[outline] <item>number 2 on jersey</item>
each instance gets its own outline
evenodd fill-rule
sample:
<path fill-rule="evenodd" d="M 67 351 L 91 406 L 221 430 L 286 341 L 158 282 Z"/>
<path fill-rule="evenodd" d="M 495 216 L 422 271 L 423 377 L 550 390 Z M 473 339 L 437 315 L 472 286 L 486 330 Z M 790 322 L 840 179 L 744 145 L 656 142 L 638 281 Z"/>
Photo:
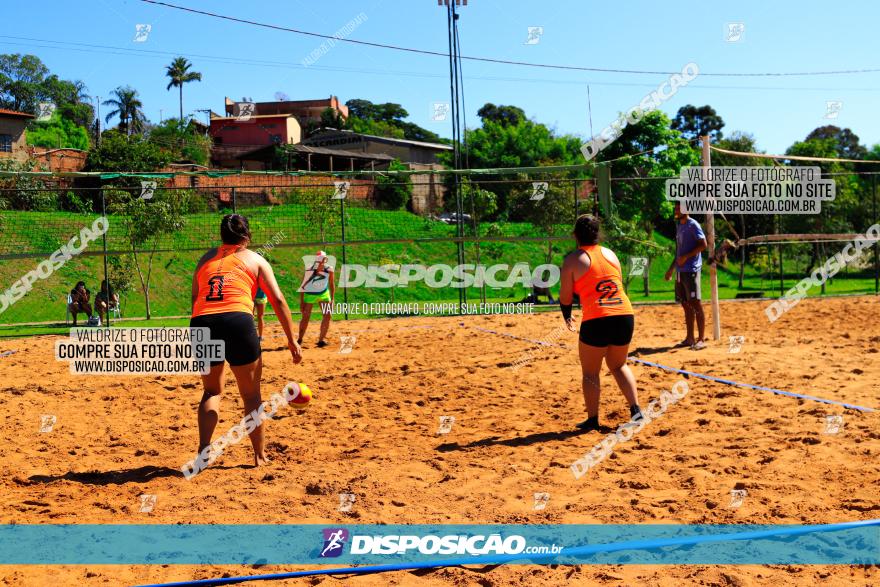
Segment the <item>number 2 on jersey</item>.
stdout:
<path fill-rule="evenodd" d="M 610 306 L 614 306 L 622 304 L 623 300 L 617 296 L 619 290 L 617 285 L 613 280 L 607 279 L 598 282 L 596 286 L 596 291 L 600 293 L 598 300 L 599 305 L 605 307 Z"/>

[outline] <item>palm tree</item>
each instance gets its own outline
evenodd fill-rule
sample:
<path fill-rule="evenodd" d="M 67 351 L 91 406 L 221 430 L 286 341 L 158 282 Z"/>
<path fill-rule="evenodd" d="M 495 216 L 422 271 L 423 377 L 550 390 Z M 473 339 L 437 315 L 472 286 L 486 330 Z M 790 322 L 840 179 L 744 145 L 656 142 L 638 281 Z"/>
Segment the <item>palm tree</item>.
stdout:
<path fill-rule="evenodd" d="M 169 90 L 173 87 L 179 87 L 180 113 L 181 126 L 183 123 L 183 98 L 182 94 L 183 84 L 194 81 L 202 81 L 202 74 L 189 70 L 192 65 L 185 57 L 177 57 L 166 69 L 166 74 L 171 80 L 165 90 Z"/>
<path fill-rule="evenodd" d="M 120 120 L 119 128 L 125 130 L 127 135 L 131 136 L 132 132 L 141 132 L 144 128 L 145 117 L 142 111 L 143 104 L 139 98 L 137 91 L 129 86 L 121 87 L 121 86 L 112 91 L 112 98 L 101 103 L 106 106 L 111 106 L 115 108 L 106 115 L 105 120 L 108 124 L 111 118 L 118 116 Z"/>

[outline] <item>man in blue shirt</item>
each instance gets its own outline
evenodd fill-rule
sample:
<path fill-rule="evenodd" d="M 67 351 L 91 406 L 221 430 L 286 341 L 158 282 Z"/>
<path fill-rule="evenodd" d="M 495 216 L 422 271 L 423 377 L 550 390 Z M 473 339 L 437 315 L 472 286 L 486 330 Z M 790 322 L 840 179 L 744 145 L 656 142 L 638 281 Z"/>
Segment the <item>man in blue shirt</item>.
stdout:
<path fill-rule="evenodd" d="M 673 209 L 676 221 L 676 257 L 664 276 L 667 281 L 671 279 L 674 269 L 676 273 L 675 298 L 684 308 L 687 332 L 687 338 L 678 346 L 688 346 L 697 351 L 707 347 L 704 341 L 705 327 L 705 318 L 701 303 L 700 283 L 702 259 L 701 252 L 707 248 L 707 241 L 699 223 L 681 212 L 680 205 L 677 201 Z M 694 339 L 694 322 L 696 318 L 699 338 Z"/>

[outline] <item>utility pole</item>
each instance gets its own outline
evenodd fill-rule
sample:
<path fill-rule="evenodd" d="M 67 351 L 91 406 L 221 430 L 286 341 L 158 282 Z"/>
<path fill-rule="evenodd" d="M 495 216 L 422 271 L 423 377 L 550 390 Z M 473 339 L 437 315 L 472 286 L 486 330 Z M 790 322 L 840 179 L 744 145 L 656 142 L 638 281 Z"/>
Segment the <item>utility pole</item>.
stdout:
<path fill-rule="evenodd" d="M 706 226 L 707 246 L 711 262 L 709 267 L 710 271 L 710 280 L 713 332 L 713 339 L 717 341 L 721 338 L 720 308 L 718 296 L 717 268 L 714 257 L 715 251 L 715 242 L 714 215 L 711 209 L 706 215 Z M 709 134 L 701 137 L 702 147 L 702 167 L 707 168 L 711 167 L 710 140 Z"/>
<path fill-rule="evenodd" d="M 211 118 L 211 114 L 212 110 L 210 109 L 196 109 L 195 112 L 199 112 L 205 114 L 207 118 L 207 123 L 208 129 L 210 126 Z"/>
<path fill-rule="evenodd" d="M 460 96 L 462 92 L 459 72 L 461 65 L 459 50 L 457 25 L 459 16 L 456 10 L 456 6 L 467 5 L 467 0 L 456 0 L 452 3 L 448 0 L 438 0 L 438 6 L 446 6 L 447 12 L 450 82 L 450 110 L 452 117 L 452 134 L 454 170 L 462 169 L 461 137 L 461 119 Z M 461 194 L 461 177 L 456 172 L 453 176 L 453 194 L 456 204 L 457 224 L 457 254 L 459 267 L 464 265 L 465 260 L 463 239 L 464 235 L 463 204 Z M 458 288 L 459 296 L 459 313 L 467 300 L 465 288 Z"/>
<path fill-rule="evenodd" d="M 95 143 L 98 148 L 100 148 L 101 139 L 101 135 L 100 100 L 100 96 L 95 96 L 96 102 L 96 132 Z"/>

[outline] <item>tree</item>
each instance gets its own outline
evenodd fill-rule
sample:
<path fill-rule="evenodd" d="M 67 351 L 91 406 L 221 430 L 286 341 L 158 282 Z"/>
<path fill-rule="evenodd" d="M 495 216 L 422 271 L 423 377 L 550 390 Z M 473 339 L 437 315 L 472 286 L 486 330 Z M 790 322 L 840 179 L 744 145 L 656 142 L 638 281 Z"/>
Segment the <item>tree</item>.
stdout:
<path fill-rule="evenodd" d="M 497 197 L 494 192 L 480 188 L 478 184 L 473 183 L 469 178 L 465 177 L 461 181 L 461 196 L 465 213 L 469 213 L 473 219 L 476 228 L 482 220 L 484 220 L 493 216 L 497 210 Z M 474 235 L 479 236 L 476 229 Z"/>
<path fill-rule="evenodd" d="M 726 125 L 723 120 L 710 105 L 698 107 L 689 104 L 680 108 L 672 122 L 672 128 L 681 132 L 682 136 L 688 139 L 692 139 L 702 136 L 709 135 L 712 142 L 719 141 L 722 137 L 721 129 Z"/>
<path fill-rule="evenodd" d="M 601 151 L 596 158 L 597 162 L 613 160 L 613 176 L 644 179 L 614 182 L 613 197 L 614 214 L 604 220 L 608 237 L 625 236 L 617 247 L 629 253 L 636 241 L 652 242 L 654 228 L 657 222 L 662 222 L 672 231 L 672 203 L 665 198 L 665 182 L 647 178 L 678 176 L 682 167 L 699 165 L 699 151 L 688 142 L 679 131 L 671 128 L 669 118 L 661 111 L 650 111 L 638 123 L 624 127 L 621 136 Z M 629 224 L 618 221 L 627 220 Z"/>
<path fill-rule="evenodd" d="M 30 160 L 19 162 L 13 159 L 3 158 L 0 162 L 0 171 L 16 172 L 14 175 L 0 176 L 0 209 L 10 209 L 32 211 L 56 211 L 58 207 L 58 192 L 54 190 L 47 190 L 43 180 L 28 174 L 22 174 L 22 172 L 31 172 L 35 170 L 44 171 L 35 160 Z"/>
<path fill-rule="evenodd" d="M 858 193 L 858 181 L 856 177 L 846 173 L 853 171 L 853 164 L 844 162 L 824 161 L 819 162 L 790 160 L 792 166 L 820 167 L 823 175 L 834 179 L 836 184 L 836 193 L 834 201 L 822 202 L 822 215 L 786 215 L 783 219 L 786 229 L 805 233 L 804 226 L 822 227 L 823 231 L 838 232 L 848 232 L 861 224 L 862 218 L 860 211 Z M 816 157 L 833 159 L 840 158 L 841 146 L 836 137 L 815 138 L 795 143 L 786 150 L 786 154 L 807 157 Z"/>
<path fill-rule="evenodd" d="M 376 110 L 375 107 L 371 101 L 360 99 L 353 99 L 346 102 L 346 105 L 349 110 L 349 116 L 353 116 L 365 120 L 372 120 L 377 118 Z"/>
<path fill-rule="evenodd" d="M 363 119 L 354 116 L 350 116 L 346 123 L 347 128 L 353 132 L 391 138 L 397 138 L 402 139 L 406 138 L 404 130 L 396 125 L 383 121 Z"/>
<path fill-rule="evenodd" d="M 33 55 L 9 54 L 0 55 L 0 107 L 25 112 L 35 112 L 39 101 L 44 97 L 45 93 L 41 86 L 49 71 L 39 58 Z"/>
<path fill-rule="evenodd" d="M 306 205 L 306 211 L 304 215 L 304 219 L 307 226 L 315 227 L 318 231 L 321 242 L 325 242 L 327 233 L 340 222 L 340 205 L 338 201 L 331 199 L 332 188 L 322 187 L 304 187 L 290 193 L 290 198 L 292 202 Z"/>
<path fill-rule="evenodd" d="M 576 164 L 584 162 L 580 151 L 580 139 L 570 135 L 558 135 L 545 125 L 524 118 L 513 124 L 505 120 L 500 121 L 485 118 L 481 128 L 468 131 L 467 136 L 469 158 L 472 167 L 485 168 Z"/>
<path fill-rule="evenodd" d="M 172 193 L 168 190 L 156 190 L 152 199 L 148 200 L 141 199 L 139 192 L 136 188 L 134 194 L 124 190 L 115 190 L 108 195 L 115 200 L 109 207 L 111 212 L 120 215 L 124 232 L 131 251 L 131 255 L 144 297 L 145 302 L 146 318 L 151 319 L 150 293 L 153 259 L 162 237 L 180 231 L 185 225 L 184 213 L 188 205 L 186 194 Z"/>
<path fill-rule="evenodd" d="M 133 256 L 129 254 L 124 254 L 120 255 L 112 255 L 108 257 L 109 274 L 109 278 L 111 289 L 116 293 L 121 295 L 131 290 L 133 286 L 136 275 L 136 271 Z"/>
<path fill-rule="evenodd" d="M 819 167 L 824 177 L 835 181 L 835 200 L 821 202 L 821 213 L 809 215 L 780 215 L 778 225 L 773 232 L 794 233 L 846 233 L 862 227 L 865 218 L 871 217 L 867 198 L 861 201 L 859 187 L 871 189 L 862 184 L 857 176 L 849 175 L 857 164 L 831 161 L 806 161 L 790 160 L 792 166 Z M 832 126 L 817 128 L 807 136 L 815 137 L 796 142 L 786 150 L 786 154 L 805 157 L 818 157 L 831 159 L 842 158 L 844 153 L 853 154 L 866 150 L 858 144 L 858 138 L 847 129 L 842 130 Z M 805 257 L 810 248 L 806 273 L 810 273 L 815 265 L 821 264 L 828 254 L 823 243 L 788 246 L 788 255 L 792 256 L 792 247 L 795 257 Z"/>
<path fill-rule="evenodd" d="M 184 57 L 177 57 L 166 68 L 166 76 L 171 79 L 165 90 L 169 90 L 173 87 L 177 87 L 179 91 L 180 119 L 182 125 L 184 120 L 183 113 L 183 85 L 190 82 L 202 80 L 202 74 L 198 72 L 190 71 L 192 64 Z"/>
<path fill-rule="evenodd" d="M 139 98 L 137 91 L 129 86 L 119 86 L 112 93 L 113 97 L 103 102 L 103 105 L 115 108 L 105 116 L 105 122 L 109 123 L 112 118 L 118 117 L 120 121 L 118 128 L 130 136 L 134 133 L 139 133 L 143 131 L 146 119 L 142 111 L 144 105 Z"/>
<path fill-rule="evenodd" d="M 467 131 L 468 159 L 471 168 L 526 167 L 548 165 L 571 165 L 584 163 L 580 150 L 581 140 L 573 135 L 557 135 L 553 130 L 542 124 L 525 118 L 516 119 L 510 112 L 523 112 L 514 106 L 503 106 L 508 115 L 498 114 L 498 107 L 488 104 L 480 111 L 493 114 L 484 118 L 481 127 Z M 489 189 L 498 195 L 498 216 L 515 218 L 515 213 L 510 203 L 511 183 L 492 183 Z M 452 166 L 452 157 L 450 153 L 440 155 L 441 163 Z M 502 178 L 495 175 L 482 176 L 489 182 Z"/>
<path fill-rule="evenodd" d="M 472 223 L 473 235 L 479 237 L 480 225 L 484 219 L 493 215 L 497 210 L 497 197 L 495 193 L 481 188 L 465 177 L 461 183 L 461 193 L 462 205 L 465 212 L 470 214 Z M 476 265 L 482 265 L 482 244 L 478 239 L 475 243 L 476 253 Z M 485 303 L 486 299 L 486 286 L 483 282 L 481 289 L 481 301 Z M 488 245 L 488 253 L 491 259 L 498 248 Z"/>
<path fill-rule="evenodd" d="M 511 196 L 512 215 L 531 223 L 538 228 L 541 236 L 557 236 L 570 233 L 574 218 L 574 203 L 572 193 L 565 189 L 565 184 L 550 182 L 543 198 L 539 200 L 532 200 L 533 192 L 533 185 L 525 176 L 520 176 L 516 186 L 512 191 Z M 553 252 L 553 241 L 547 240 L 548 245 L 546 262 L 551 264 Z"/>
<path fill-rule="evenodd" d="M 129 137 L 116 130 L 110 130 L 103 133 L 100 147 L 89 152 L 86 164 L 86 171 L 124 172 L 145 172 L 156 171 L 165 167 L 171 160 L 171 152 L 147 141 L 142 136 L 135 136 Z"/>
<path fill-rule="evenodd" d="M 487 103 L 476 112 L 484 123 L 488 120 L 504 125 L 515 126 L 519 124 L 527 119 L 525 112 L 520 108 L 513 106 L 507 106 L 503 105 L 497 106 L 491 103 Z"/>
<path fill-rule="evenodd" d="M 449 142 L 433 132 L 423 128 L 414 123 L 405 121 L 399 121 L 394 124 L 394 127 L 401 130 L 404 138 L 411 140 L 443 144 Z"/>
<path fill-rule="evenodd" d="M 56 104 L 56 110 L 64 120 L 68 120 L 81 127 L 88 129 L 95 117 L 94 109 L 91 103 L 91 98 L 84 83 L 78 80 L 74 81 L 63 80 L 54 74 L 47 77 L 43 82 L 44 100 Z"/>
<path fill-rule="evenodd" d="M 817 139 L 833 139 L 834 143 L 834 149 L 839 158 L 862 159 L 867 155 L 867 149 L 859 143 L 859 137 L 848 128 L 842 128 L 832 125 L 826 125 L 815 129 L 807 135 L 806 141 Z"/>
<path fill-rule="evenodd" d="M 344 128 L 345 124 L 345 120 L 339 112 L 332 108 L 328 107 L 321 112 L 320 118 L 322 127 L 340 129 Z"/>
<path fill-rule="evenodd" d="M 773 231 L 774 217 L 769 215 L 739 214 L 738 218 L 739 222 L 738 235 L 742 238 L 752 235 L 761 234 L 767 234 Z M 747 153 L 763 153 L 757 146 L 756 140 L 753 135 L 739 131 L 735 131 L 730 135 L 716 142 L 712 145 L 725 150 Z M 770 159 L 729 155 L 713 151 L 711 157 L 712 166 L 771 166 L 775 163 Z M 743 247 L 741 251 L 743 263 L 740 268 L 741 284 L 744 273 L 744 263 L 756 250 L 752 247 Z M 736 224 L 737 217 L 728 217 L 729 221 Z M 723 235 L 727 238 L 734 238 L 736 236 L 731 233 Z M 716 241 L 722 240 L 720 233 Z"/>
<path fill-rule="evenodd" d="M 6 54 L 0 56 L 0 107 L 31 113 L 37 113 L 40 101 L 54 104 L 62 119 L 70 121 L 79 126 L 88 127 L 94 118 L 94 111 L 85 85 L 80 81 L 63 80 L 51 73 L 38 57 L 32 55 Z"/>
<path fill-rule="evenodd" d="M 89 150 L 89 139 L 87 130 L 83 127 L 76 125 L 73 121 L 63 118 L 57 110 L 48 121 L 36 121 L 27 133 L 27 143 L 34 146 L 49 148 L 71 148 L 83 150 Z"/>
<path fill-rule="evenodd" d="M 346 102 L 349 112 L 347 127 L 356 132 L 394 138 L 403 138 L 431 142 L 440 142 L 443 140 L 438 135 L 413 123 L 403 120 L 410 115 L 400 104 L 392 103 L 375 104 L 368 100 L 360 99 L 353 99 Z"/>
<path fill-rule="evenodd" d="M 727 150 L 746 153 L 764 153 L 758 149 L 755 137 L 751 134 L 739 131 L 735 131 L 729 136 L 712 142 L 712 146 Z M 712 166 L 768 166 L 772 165 L 772 160 L 768 159 L 752 157 L 744 157 L 724 154 L 724 153 L 713 152 L 711 158 Z"/>
<path fill-rule="evenodd" d="M 384 209 L 393 210 L 399 210 L 404 208 L 410 201 L 412 194 L 412 181 L 410 175 L 398 175 L 380 175 L 376 180 L 375 195 L 377 203 Z M 394 171 L 405 170 L 409 168 L 396 159 L 389 164 L 389 170 Z"/>
<path fill-rule="evenodd" d="M 211 139 L 199 132 L 195 124 L 191 121 L 182 126 L 177 119 L 169 118 L 150 129 L 148 136 L 148 142 L 167 152 L 172 161 L 190 161 L 200 165 L 208 165 L 210 156 Z"/>

